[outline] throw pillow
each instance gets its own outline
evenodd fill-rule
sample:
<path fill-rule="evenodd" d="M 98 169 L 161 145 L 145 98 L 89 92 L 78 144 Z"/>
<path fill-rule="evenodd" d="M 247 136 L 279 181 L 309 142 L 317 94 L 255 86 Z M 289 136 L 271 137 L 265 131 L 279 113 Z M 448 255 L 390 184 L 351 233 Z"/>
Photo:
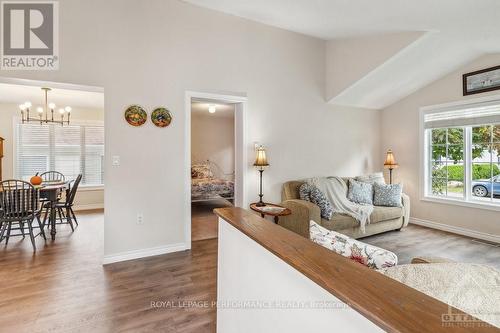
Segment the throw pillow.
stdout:
<path fill-rule="evenodd" d="M 397 265 L 398 260 L 397 256 L 393 253 L 384 249 L 358 241 L 347 236 L 327 229 L 323 227 L 311 220 L 310 223 L 310 239 L 314 242 L 347 258 L 360 263 L 370 268 L 377 269 L 392 267 Z"/>
<path fill-rule="evenodd" d="M 326 197 L 324 193 L 319 190 L 316 186 L 306 183 L 305 183 L 299 187 L 299 195 L 302 200 L 306 200 L 311 202 L 320 207 L 321 217 L 325 219 L 330 220 L 333 214 L 333 208 L 331 204 Z"/>
<path fill-rule="evenodd" d="M 367 175 L 363 175 L 355 177 L 355 180 L 360 182 L 369 183 L 371 184 L 376 183 L 385 184 L 385 180 L 382 172 L 378 172 L 376 173 L 369 174 Z"/>
<path fill-rule="evenodd" d="M 350 179 L 349 183 L 348 198 L 351 201 L 359 204 L 363 204 L 372 205 L 373 203 L 373 184 L 369 183 L 360 182 L 353 179 Z"/>
<path fill-rule="evenodd" d="M 307 183 L 303 183 L 299 188 L 299 197 L 301 200 L 310 201 L 311 201 L 310 196 L 310 185 Z"/>
<path fill-rule="evenodd" d="M 402 205 L 401 199 L 402 189 L 402 184 L 382 184 L 374 183 L 374 205 L 379 206 L 401 207 Z"/>

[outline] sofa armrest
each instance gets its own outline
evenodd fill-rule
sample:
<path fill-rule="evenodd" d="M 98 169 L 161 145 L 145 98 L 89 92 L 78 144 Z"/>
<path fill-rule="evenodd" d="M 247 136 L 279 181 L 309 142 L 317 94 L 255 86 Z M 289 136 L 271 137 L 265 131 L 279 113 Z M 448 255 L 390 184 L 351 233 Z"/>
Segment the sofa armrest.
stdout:
<path fill-rule="evenodd" d="M 402 192 L 401 198 L 402 196 L 403 215 L 403 223 L 402 228 L 407 226 L 409 222 L 410 216 L 410 198 L 407 194 L 403 193 Z"/>
<path fill-rule="evenodd" d="M 310 219 L 321 225 L 321 219 L 320 210 L 319 206 L 307 201 L 298 199 L 285 200 L 281 205 L 291 210 L 291 215 L 283 216 L 279 218 L 278 224 L 304 237 L 309 238 L 309 229 Z"/>

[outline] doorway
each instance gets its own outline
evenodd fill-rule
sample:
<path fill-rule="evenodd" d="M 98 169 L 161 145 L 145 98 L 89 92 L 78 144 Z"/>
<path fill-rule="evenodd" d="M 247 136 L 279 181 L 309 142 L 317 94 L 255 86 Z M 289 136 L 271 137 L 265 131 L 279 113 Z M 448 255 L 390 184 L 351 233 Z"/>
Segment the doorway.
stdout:
<path fill-rule="evenodd" d="M 188 217 L 186 224 L 186 243 L 190 249 L 191 241 L 217 238 L 217 230 L 218 220 L 212 209 L 235 206 L 243 207 L 245 203 L 245 182 L 244 167 L 246 163 L 244 113 L 246 106 L 246 98 L 242 96 L 189 92 L 186 95 L 186 131 L 187 135 L 186 164 L 186 213 Z"/>

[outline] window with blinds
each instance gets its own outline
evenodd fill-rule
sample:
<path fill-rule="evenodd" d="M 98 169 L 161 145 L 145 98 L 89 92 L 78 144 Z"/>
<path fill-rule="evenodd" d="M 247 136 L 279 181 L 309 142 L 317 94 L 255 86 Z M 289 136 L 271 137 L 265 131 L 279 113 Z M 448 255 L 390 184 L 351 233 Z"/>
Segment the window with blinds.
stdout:
<path fill-rule="evenodd" d="M 27 180 L 35 174 L 51 170 L 59 171 L 65 175 L 66 179 L 75 179 L 81 172 L 82 176 L 82 185 L 95 186 L 104 184 L 104 128 L 102 124 L 73 124 L 66 126 L 55 124 L 17 123 L 16 128 L 16 178 Z"/>
<path fill-rule="evenodd" d="M 424 147 L 425 193 L 426 197 L 464 201 L 472 203 L 500 205 L 500 99 L 492 101 L 428 110 L 423 115 Z"/>

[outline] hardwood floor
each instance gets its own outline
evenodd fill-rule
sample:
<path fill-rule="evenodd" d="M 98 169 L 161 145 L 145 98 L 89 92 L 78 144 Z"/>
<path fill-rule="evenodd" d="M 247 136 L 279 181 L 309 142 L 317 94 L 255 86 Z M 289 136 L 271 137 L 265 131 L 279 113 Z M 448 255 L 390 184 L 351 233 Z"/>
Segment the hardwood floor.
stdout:
<path fill-rule="evenodd" d="M 494 267 L 500 270 L 500 244 L 488 244 L 487 242 L 446 232 L 414 225 L 410 225 L 401 231 L 393 231 L 360 239 L 362 241 L 391 251 L 397 254 L 398 258 L 399 264 L 405 264 L 410 263 L 413 257 L 422 256 L 441 257 L 453 260 L 459 262 L 465 262 L 486 264 Z"/>
<path fill-rule="evenodd" d="M 194 242 L 191 251 L 182 252 L 102 266 L 103 242 L 103 212 L 79 213 L 78 215 L 80 224 L 73 234 L 67 225 L 59 226 L 56 242 L 47 241 L 46 246 L 41 238 L 36 238 L 37 253 L 33 254 L 29 239 L 11 238 L 8 245 L 0 244 L 0 332 L 197 332 L 215 332 L 215 308 L 209 305 L 216 297 L 217 240 L 210 240 Z M 186 307 L 189 301 L 206 301 L 208 305 L 200 304 L 196 307 Z M 168 302 L 159 307 L 152 307 L 151 302 Z"/>
<path fill-rule="evenodd" d="M 56 241 L 45 243 L 40 237 L 36 240 L 38 251 L 33 254 L 29 239 L 12 238 L 7 246 L 0 242 L 0 332 L 187 332 L 215 332 L 216 310 L 211 304 L 216 298 L 217 239 L 212 239 L 193 242 L 191 251 L 182 252 L 102 266 L 103 242 L 103 212 L 78 212 L 80 225 L 73 234 L 67 225 L 59 226 Z M 401 263 L 407 263 L 412 257 L 420 255 L 438 255 L 461 261 L 486 263 L 499 268 L 500 248 L 477 243 L 468 238 L 416 226 L 410 226 L 402 232 L 392 232 L 367 238 L 366 242 L 397 252 Z M 189 302 L 201 302 L 190 306 Z"/>
<path fill-rule="evenodd" d="M 217 238 L 218 232 L 218 220 L 217 216 L 213 213 L 213 209 L 218 208 L 226 207 L 230 207 L 233 205 L 226 200 L 213 200 L 215 201 L 197 202 L 192 204 L 192 220 L 191 233 L 192 241 L 196 241 L 200 240 Z"/>

